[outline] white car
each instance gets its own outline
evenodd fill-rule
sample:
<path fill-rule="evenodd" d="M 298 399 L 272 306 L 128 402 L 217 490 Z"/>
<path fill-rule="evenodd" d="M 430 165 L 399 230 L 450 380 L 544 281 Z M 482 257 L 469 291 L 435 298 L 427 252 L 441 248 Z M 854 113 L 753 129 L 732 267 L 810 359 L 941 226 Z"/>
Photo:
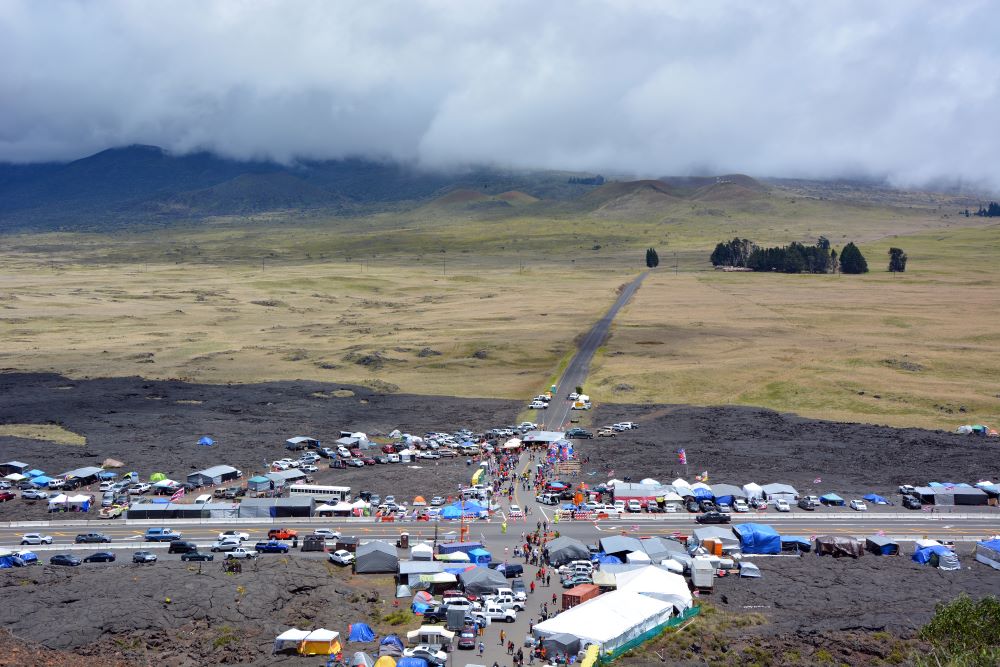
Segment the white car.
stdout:
<path fill-rule="evenodd" d="M 52 536 L 48 535 L 43 535 L 39 533 L 28 533 L 23 535 L 20 544 L 23 545 L 35 545 L 52 544 L 53 540 Z"/>
<path fill-rule="evenodd" d="M 642 511 L 642 506 L 638 500 L 630 500 L 626 505 L 627 511 L 633 513 L 638 513 Z"/>
<path fill-rule="evenodd" d="M 666 503 L 663 508 L 665 513 L 676 513 L 678 510 L 677 505 L 673 503 Z"/>
<path fill-rule="evenodd" d="M 233 552 L 242 548 L 242 541 L 238 539 L 221 539 L 209 547 L 212 552 Z"/>
<path fill-rule="evenodd" d="M 547 403 L 540 401 L 534 401 L 528 405 L 528 409 L 539 410 L 543 410 L 549 407 Z"/>
<path fill-rule="evenodd" d="M 439 506 L 444 505 L 445 501 L 441 496 L 435 496 L 430 500 L 430 505 L 435 507 Z"/>
<path fill-rule="evenodd" d="M 250 537 L 249 533 L 232 530 L 219 533 L 218 538 L 219 542 L 226 541 L 234 541 L 241 542 L 249 539 Z"/>
<path fill-rule="evenodd" d="M 340 539 L 342 533 L 326 528 L 318 528 L 313 530 L 313 535 L 319 536 L 323 537 L 327 539 L 331 539 L 335 540 Z"/>
<path fill-rule="evenodd" d="M 343 566 L 351 565 L 355 558 L 353 554 L 346 550 L 338 550 L 329 554 L 328 558 L 330 562 Z"/>
<path fill-rule="evenodd" d="M 579 398 L 579 394 L 576 392 L 571 392 L 568 396 L 568 400 L 575 401 Z"/>
<path fill-rule="evenodd" d="M 513 515 L 521 515 L 522 511 L 518 504 L 511 504 L 510 507 L 510 514 Z"/>
<path fill-rule="evenodd" d="M 749 512 L 749 507 L 745 501 L 741 499 L 736 499 L 733 504 L 733 510 L 738 513 L 742 513 Z"/>
<path fill-rule="evenodd" d="M 613 506 L 620 512 L 624 512 L 626 508 L 626 504 L 624 500 L 615 500 Z"/>
<path fill-rule="evenodd" d="M 775 507 L 776 511 L 783 512 L 790 512 L 790 506 L 787 500 L 781 499 L 777 499 L 775 502 Z"/>
<path fill-rule="evenodd" d="M 447 663 L 448 655 L 444 651 L 438 650 L 436 646 L 421 644 L 412 648 L 404 649 L 403 653 L 404 657 L 411 657 L 423 659 L 429 664 L 434 665 L 443 665 Z"/>
<path fill-rule="evenodd" d="M 300 466 L 301 470 L 305 472 L 309 472 L 313 473 L 318 472 L 318 467 L 310 463 L 305 463 Z"/>
<path fill-rule="evenodd" d="M 858 499 L 850 500 L 849 507 L 852 509 L 858 511 L 867 511 L 867 507 L 863 500 Z"/>
<path fill-rule="evenodd" d="M 282 470 L 288 470 L 290 466 L 287 462 L 281 460 L 277 460 L 272 462 L 271 467 Z"/>

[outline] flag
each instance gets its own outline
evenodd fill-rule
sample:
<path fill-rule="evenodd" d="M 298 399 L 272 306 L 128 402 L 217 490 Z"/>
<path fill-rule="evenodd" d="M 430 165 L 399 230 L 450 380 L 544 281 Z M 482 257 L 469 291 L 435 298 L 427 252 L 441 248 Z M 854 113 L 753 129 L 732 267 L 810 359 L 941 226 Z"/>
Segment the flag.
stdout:
<path fill-rule="evenodd" d="M 171 495 L 170 500 L 172 502 L 177 501 L 185 495 L 185 488 L 181 486 L 178 490 Z"/>
<path fill-rule="evenodd" d="M 677 450 L 677 453 L 680 465 L 686 465 L 687 463 L 686 456 L 686 452 L 684 448 Z"/>

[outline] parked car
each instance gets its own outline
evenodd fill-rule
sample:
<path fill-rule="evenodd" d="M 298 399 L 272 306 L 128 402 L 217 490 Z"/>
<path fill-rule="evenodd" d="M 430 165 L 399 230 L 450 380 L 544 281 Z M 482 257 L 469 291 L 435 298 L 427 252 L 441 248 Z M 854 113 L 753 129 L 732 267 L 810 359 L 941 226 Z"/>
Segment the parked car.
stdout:
<path fill-rule="evenodd" d="M 614 430 L 609 427 L 604 427 L 597 431 L 597 438 L 604 437 L 609 437 L 613 438 L 617 436 Z"/>
<path fill-rule="evenodd" d="M 799 500 L 797 504 L 801 509 L 809 511 L 814 511 L 816 506 L 808 497 L 804 497 Z"/>
<path fill-rule="evenodd" d="M 40 500 L 49 498 L 49 493 L 36 489 L 29 489 L 22 492 L 21 498 L 27 500 Z"/>
<path fill-rule="evenodd" d="M 905 496 L 902 500 L 902 506 L 907 509 L 916 510 L 922 509 L 922 505 L 921 500 L 913 496 Z"/>
<path fill-rule="evenodd" d="M 214 555 L 210 553 L 203 553 L 196 550 L 184 553 L 181 557 L 181 561 L 214 561 Z"/>
<path fill-rule="evenodd" d="M 326 539 L 333 539 L 335 540 L 341 538 L 341 532 L 326 528 L 315 528 L 312 534 L 316 536 L 320 536 Z"/>
<path fill-rule="evenodd" d="M 790 512 L 790 505 L 788 501 L 784 499 L 779 499 L 775 501 L 775 507 L 776 511 L 783 512 Z"/>
<path fill-rule="evenodd" d="M 168 553 L 179 553 L 184 554 L 197 551 L 198 548 L 196 544 L 189 541 L 175 540 L 170 542 Z"/>
<path fill-rule="evenodd" d="M 867 506 L 863 500 L 858 499 L 850 500 L 849 507 L 856 511 L 867 511 Z"/>
<path fill-rule="evenodd" d="M 230 552 L 242 546 L 242 541 L 237 539 L 222 539 L 213 544 L 210 548 L 210 552 Z"/>
<path fill-rule="evenodd" d="M 354 560 L 354 555 L 348 551 L 344 550 L 338 550 L 329 554 L 328 558 L 330 562 L 343 566 L 350 565 Z"/>
<path fill-rule="evenodd" d="M 445 501 L 441 496 L 434 496 L 430 501 L 430 506 L 440 506 L 444 505 Z"/>
<path fill-rule="evenodd" d="M 281 542 L 274 540 L 264 542 L 259 542 L 255 544 L 254 549 L 259 553 L 289 553 L 289 546 Z"/>
<path fill-rule="evenodd" d="M 744 513 L 749 512 L 749 507 L 745 501 L 741 499 L 735 499 L 732 507 L 735 512 L 740 513 Z"/>
<path fill-rule="evenodd" d="M 572 439 L 591 439 L 595 436 L 592 432 L 586 429 L 578 427 L 574 427 L 565 432 L 565 437 Z"/>
<path fill-rule="evenodd" d="M 435 646 L 425 644 L 421 644 L 411 648 L 404 649 L 403 653 L 404 657 L 410 657 L 422 659 L 430 665 L 446 665 L 448 657 L 446 652 L 440 650 Z"/>
<path fill-rule="evenodd" d="M 361 460 L 356 458 L 351 458 L 346 461 L 347 465 L 351 467 L 364 467 L 365 463 Z"/>
<path fill-rule="evenodd" d="M 269 540 L 287 540 L 297 537 L 297 531 L 286 528 L 269 529 L 267 536 Z"/>
<path fill-rule="evenodd" d="M 115 562 L 116 558 L 115 554 L 111 552 L 97 552 L 88 556 L 83 559 L 83 563 L 96 562 Z"/>
<path fill-rule="evenodd" d="M 144 564 L 145 563 L 155 563 L 157 559 L 156 555 L 151 552 L 145 551 L 138 551 L 133 554 L 132 561 L 134 563 Z"/>
<path fill-rule="evenodd" d="M 641 503 L 637 500 L 629 500 L 626 504 L 626 508 L 627 512 L 638 513 L 642 511 L 642 507 Z"/>
<path fill-rule="evenodd" d="M 111 543 L 111 537 L 101 533 L 86 533 L 76 535 L 75 539 L 75 543 Z"/>
<path fill-rule="evenodd" d="M 55 554 L 50 559 L 50 564 L 64 566 L 78 566 L 82 564 L 82 561 L 74 555 L 70 554 Z"/>
<path fill-rule="evenodd" d="M 234 540 L 241 542 L 249 539 L 250 537 L 249 533 L 233 530 L 230 530 L 219 533 L 218 538 L 219 541 L 225 541 Z"/>
<path fill-rule="evenodd" d="M 725 524 L 731 522 L 731 516 L 720 512 L 707 512 L 700 515 L 695 519 L 697 523 L 704 524 Z"/>
<path fill-rule="evenodd" d="M 688 512 L 693 513 L 697 513 L 701 511 L 700 505 L 697 500 L 692 499 L 685 502 L 685 508 Z"/>
<path fill-rule="evenodd" d="M 180 540 L 183 534 L 176 532 L 169 528 L 148 528 L 145 533 L 144 536 L 145 541 L 153 542 L 166 541 Z"/>
<path fill-rule="evenodd" d="M 246 495 L 246 490 L 242 487 L 232 487 L 225 490 L 223 498 L 228 499 L 236 499 L 242 497 Z"/>
<path fill-rule="evenodd" d="M 22 545 L 43 545 L 47 544 L 49 545 L 53 543 L 53 538 L 49 535 L 45 535 L 38 533 L 27 533 L 22 536 L 20 543 Z"/>
<path fill-rule="evenodd" d="M 539 410 L 543 410 L 549 407 L 548 403 L 540 401 L 534 401 L 529 404 L 528 409 Z"/>
<path fill-rule="evenodd" d="M 0 491 L 0 502 L 4 502 L 16 499 L 17 495 L 10 491 Z"/>
<path fill-rule="evenodd" d="M 342 459 L 336 458 L 338 459 L 331 459 L 330 464 L 329 462 L 329 467 L 333 469 L 345 469 L 347 466 L 346 462 Z"/>
<path fill-rule="evenodd" d="M 469 629 L 463 628 L 459 635 L 457 646 L 459 650 L 474 650 L 477 645 L 477 632 L 473 629 Z"/>
<path fill-rule="evenodd" d="M 239 547 L 227 552 L 226 553 L 226 559 L 244 559 L 248 560 L 258 558 L 258 552 L 254 550 L 250 550 L 243 547 Z"/>

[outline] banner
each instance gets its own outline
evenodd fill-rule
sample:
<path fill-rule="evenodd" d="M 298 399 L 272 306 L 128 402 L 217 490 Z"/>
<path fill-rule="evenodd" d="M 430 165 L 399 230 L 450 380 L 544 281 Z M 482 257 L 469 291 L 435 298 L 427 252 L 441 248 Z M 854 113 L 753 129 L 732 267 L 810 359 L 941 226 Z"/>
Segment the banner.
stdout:
<path fill-rule="evenodd" d="M 677 450 L 677 453 L 680 465 L 687 465 L 686 452 L 684 448 Z"/>
<path fill-rule="evenodd" d="M 181 487 L 175 492 L 171 495 L 170 500 L 172 502 L 177 501 L 185 495 L 185 488 Z"/>

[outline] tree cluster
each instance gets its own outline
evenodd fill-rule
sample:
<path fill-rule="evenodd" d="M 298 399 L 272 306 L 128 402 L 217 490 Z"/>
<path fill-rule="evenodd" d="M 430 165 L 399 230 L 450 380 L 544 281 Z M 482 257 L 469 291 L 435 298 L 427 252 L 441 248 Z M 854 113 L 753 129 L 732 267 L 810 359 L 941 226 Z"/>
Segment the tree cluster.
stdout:
<path fill-rule="evenodd" d="M 806 246 L 800 243 L 794 242 L 785 247 L 763 248 L 757 248 L 750 256 L 747 263 L 747 267 L 755 271 L 775 271 L 787 273 L 827 273 L 835 266 L 831 254 L 831 250 L 820 245 Z"/>
<path fill-rule="evenodd" d="M 743 267 L 755 271 L 771 271 L 789 273 L 825 273 L 837 270 L 838 264 L 838 254 L 825 237 L 820 237 L 815 245 L 806 245 L 796 242 L 783 247 L 761 248 L 748 239 L 735 238 L 731 241 L 718 243 L 711 256 L 713 266 Z M 867 262 L 855 244 L 847 243 L 839 257 L 839 266 L 842 273 L 856 274 L 868 272 Z M 894 249 L 889 253 L 896 263 L 890 265 L 890 270 L 905 271 L 906 257 L 902 250 Z M 898 255 L 893 255 L 892 251 L 898 251 Z"/>
<path fill-rule="evenodd" d="M 714 266 L 722 266 L 741 267 L 746 268 L 750 256 L 758 247 L 748 239 L 735 238 L 731 241 L 719 243 L 716 247 L 711 256 L 711 261 Z"/>
<path fill-rule="evenodd" d="M 567 182 L 571 184 L 594 185 L 603 185 L 605 182 L 605 178 L 600 175 L 590 177 L 570 177 Z"/>
<path fill-rule="evenodd" d="M 854 243 L 850 241 L 843 249 L 840 256 L 840 267 L 841 273 L 850 274 L 860 274 L 869 272 L 866 260 L 860 251 Z"/>
<path fill-rule="evenodd" d="M 1000 204 L 991 201 L 987 207 L 980 206 L 979 210 L 974 214 L 980 217 L 1000 217 Z"/>
<path fill-rule="evenodd" d="M 646 251 L 646 256 L 645 258 L 647 268 L 654 268 L 658 266 L 659 262 L 658 254 L 654 248 L 648 248 Z"/>
<path fill-rule="evenodd" d="M 902 249 L 893 247 L 889 251 L 890 259 L 888 269 L 891 272 L 905 272 L 906 269 L 907 255 Z"/>

